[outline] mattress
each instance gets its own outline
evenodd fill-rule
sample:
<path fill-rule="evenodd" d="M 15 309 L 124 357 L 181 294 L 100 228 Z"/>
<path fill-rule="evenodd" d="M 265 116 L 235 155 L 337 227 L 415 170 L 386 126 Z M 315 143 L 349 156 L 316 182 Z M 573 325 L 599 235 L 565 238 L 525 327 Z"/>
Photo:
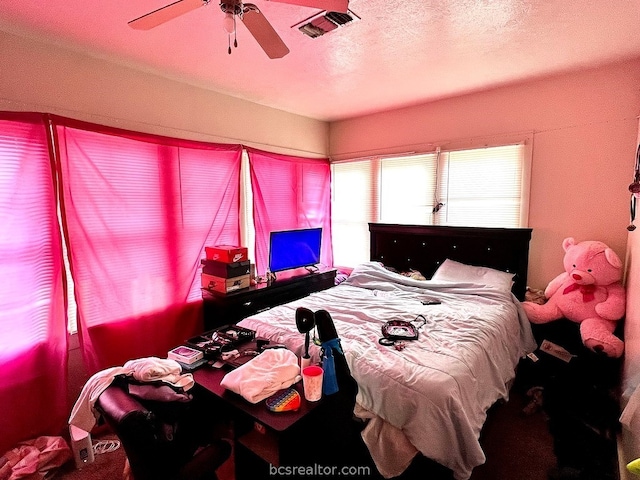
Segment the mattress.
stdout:
<path fill-rule="evenodd" d="M 358 383 L 357 409 L 360 415 L 371 417 L 370 435 L 364 437 L 377 467 L 385 477 L 397 476 L 409 463 L 412 455 L 418 452 L 452 470 L 457 480 L 469 479 L 473 468 L 486 460 L 478 439 L 489 408 L 499 399 L 506 399 L 520 358 L 536 348 L 529 323 L 517 299 L 509 292 L 481 284 L 426 281 L 417 280 L 389 271 L 376 261 L 357 266 L 346 281 L 335 287 L 244 319 L 238 325 L 256 330 L 257 335 L 285 345 L 300 356 L 304 347 L 304 336 L 298 332 L 295 323 L 295 310 L 302 306 L 315 311 L 325 308 L 333 317 L 352 375 Z M 379 344 L 382 325 L 389 320 L 412 321 L 419 329 L 419 337 L 400 350 Z M 311 356 L 319 362 L 320 348 L 312 344 Z M 403 449 L 404 457 L 394 447 L 403 443 L 414 448 Z"/>

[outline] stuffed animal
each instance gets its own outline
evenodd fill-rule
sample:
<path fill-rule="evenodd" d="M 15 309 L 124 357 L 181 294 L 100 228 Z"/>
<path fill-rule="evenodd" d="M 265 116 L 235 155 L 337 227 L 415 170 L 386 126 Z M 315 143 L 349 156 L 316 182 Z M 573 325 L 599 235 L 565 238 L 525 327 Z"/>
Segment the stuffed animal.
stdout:
<path fill-rule="evenodd" d="M 547 302 L 541 305 L 530 301 L 521 302 L 531 323 L 541 324 L 564 318 L 580 324 L 580 331 L 583 345 L 596 352 L 604 352 L 607 356 L 617 358 L 623 354 L 624 342 L 613 334 L 617 323 L 625 315 L 625 290 L 621 283 L 622 275 L 622 262 L 615 252 L 602 242 L 596 241 L 585 241 L 577 243 L 572 237 L 564 239 L 562 246 L 565 252 L 563 263 L 565 271 L 550 282 L 544 292 Z"/>

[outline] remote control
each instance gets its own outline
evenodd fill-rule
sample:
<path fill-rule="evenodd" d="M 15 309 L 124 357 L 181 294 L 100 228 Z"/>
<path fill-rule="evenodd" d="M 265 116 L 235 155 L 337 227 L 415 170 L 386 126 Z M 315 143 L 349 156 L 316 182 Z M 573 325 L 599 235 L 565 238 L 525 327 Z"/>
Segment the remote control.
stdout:
<path fill-rule="evenodd" d="M 278 391 L 266 399 L 265 402 L 268 409 L 273 412 L 281 412 L 298 410 L 301 404 L 301 397 L 295 388 L 289 387 L 289 388 Z"/>

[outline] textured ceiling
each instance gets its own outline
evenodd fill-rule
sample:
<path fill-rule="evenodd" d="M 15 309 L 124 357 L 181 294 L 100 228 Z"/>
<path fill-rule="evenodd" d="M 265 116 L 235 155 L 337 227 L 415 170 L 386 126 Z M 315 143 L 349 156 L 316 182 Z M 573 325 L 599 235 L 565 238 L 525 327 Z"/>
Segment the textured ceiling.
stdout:
<path fill-rule="evenodd" d="M 410 105 L 523 80 L 640 56 L 640 0 L 350 0 L 350 9 L 362 19 L 313 40 L 290 27 L 317 13 L 317 9 L 259 0 L 253 0 L 289 47 L 290 53 L 283 58 L 270 61 L 243 25 L 238 25 L 238 46 L 229 56 L 227 35 L 222 28 L 223 14 L 215 1 L 146 32 L 131 29 L 126 22 L 172 2 L 168 0 L 48 0 L 44 1 L 0 0 L 0 29 L 15 34 L 32 36 L 157 74 L 275 108 L 322 120 L 335 120 Z"/>

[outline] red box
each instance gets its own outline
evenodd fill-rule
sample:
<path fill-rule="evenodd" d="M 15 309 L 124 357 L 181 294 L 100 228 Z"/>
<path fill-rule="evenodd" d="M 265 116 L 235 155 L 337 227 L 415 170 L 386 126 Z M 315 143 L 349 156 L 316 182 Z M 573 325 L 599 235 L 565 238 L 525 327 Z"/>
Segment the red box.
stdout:
<path fill-rule="evenodd" d="M 219 246 L 205 247 L 206 259 L 229 263 L 245 261 L 248 259 L 248 249 L 244 247 L 225 245 L 217 245 Z"/>

